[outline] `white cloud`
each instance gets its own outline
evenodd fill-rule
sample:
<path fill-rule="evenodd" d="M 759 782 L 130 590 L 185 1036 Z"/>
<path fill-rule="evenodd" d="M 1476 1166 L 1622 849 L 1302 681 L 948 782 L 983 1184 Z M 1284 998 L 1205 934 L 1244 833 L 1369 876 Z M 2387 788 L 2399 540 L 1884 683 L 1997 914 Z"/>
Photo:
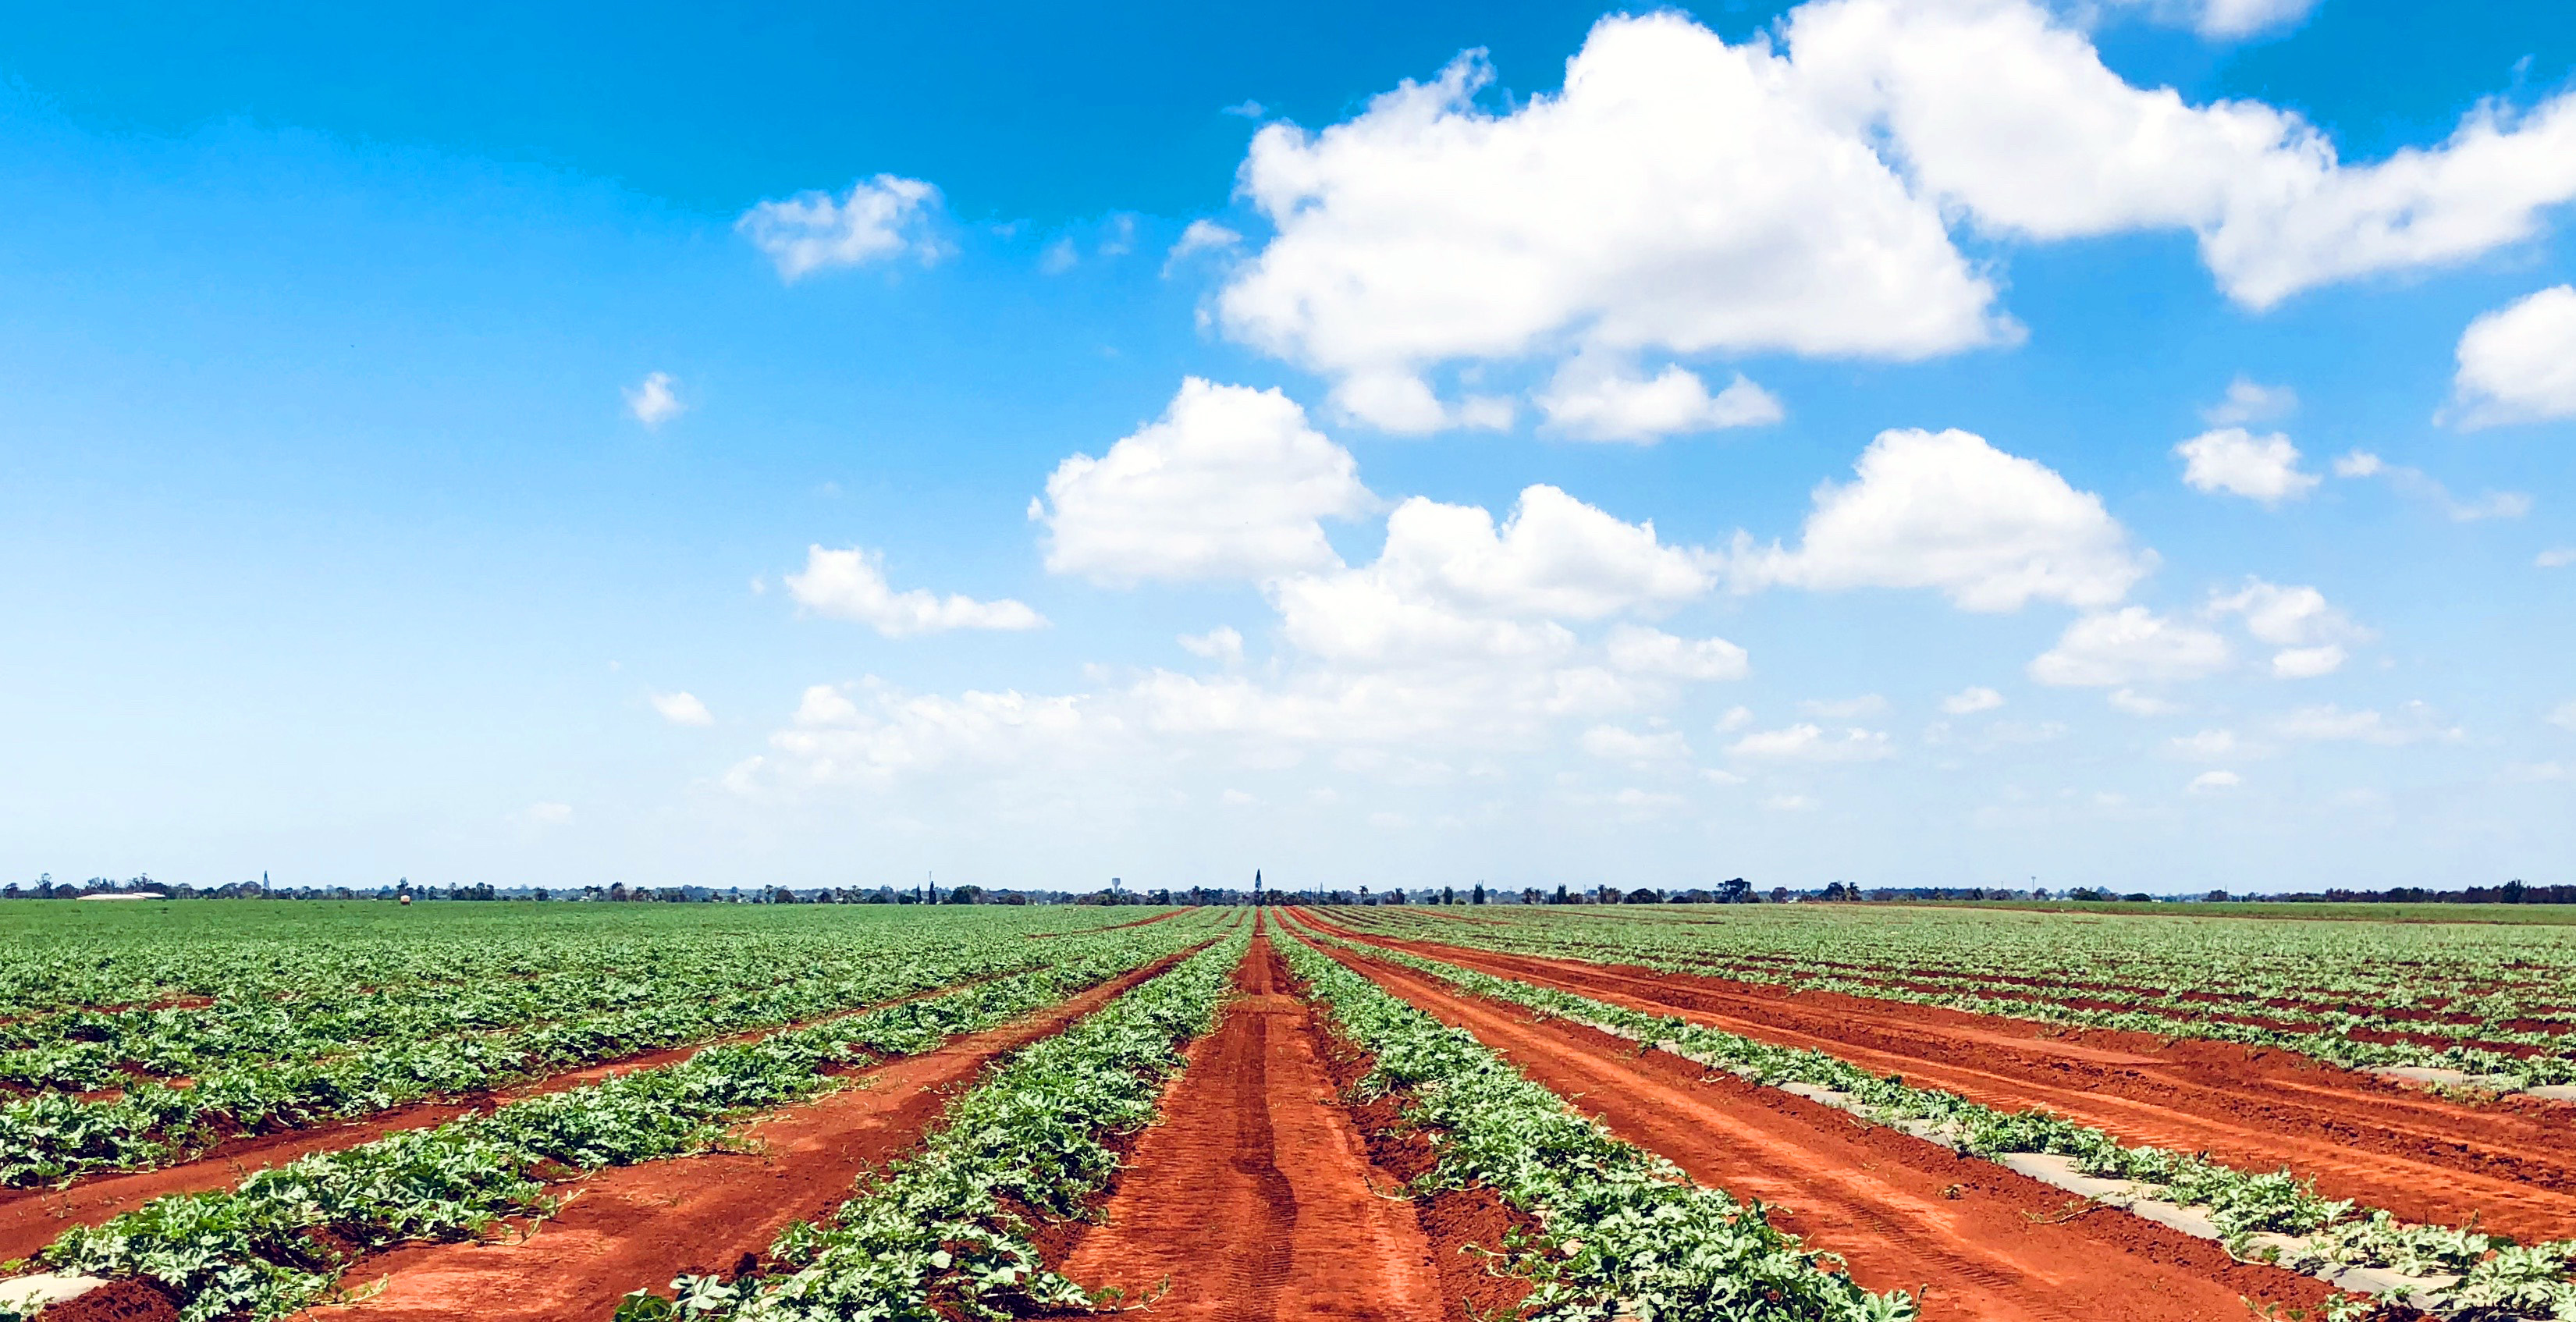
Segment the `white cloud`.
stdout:
<path fill-rule="evenodd" d="M 2384 478 L 2392 488 L 2405 495 L 2425 501 L 2456 522 L 2471 522 L 2494 518 L 2518 518 L 2528 513 L 2534 505 L 2531 497 L 2520 493 L 2488 492 L 2474 500 L 2459 500 L 2442 482 L 2413 467 L 2389 464 L 2376 454 L 2357 449 L 2337 458 L 2332 465 L 2337 476 L 2349 479 Z"/>
<path fill-rule="evenodd" d="M 2196 761 L 2224 761 L 2247 755 L 2249 750 L 2231 730 L 2210 728 L 2192 735 L 2175 737 L 2167 742 L 2167 750 L 2175 756 Z"/>
<path fill-rule="evenodd" d="M 2155 717 L 2174 714 L 2183 710 L 2181 705 L 2125 686 L 2109 694 L 2107 700 L 2114 708 L 2130 715 L 2142 717 Z"/>
<path fill-rule="evenodd" d="M 2510 765 L 2505 769 L 2504 778 L 2510 781 L 2526 783 L 2545 783 L 2562 782 L 2576 777 L 2566 766 L 2553 761 L 2549 762 Z"/>
<path fill-rule="evenodd" d="M 1226 806 L 1250 806 L 1260 802 L 1255 796 L 1240 790 L 1229 788 L 1220 795 L 1220 803 Z"/>
<path fill-rule="evenodd" d="M 1199 253 L 1236 250 L 1242 242 L 1242 235 L 1233 229 L 1213 221 L 1202 218 L 1189 222 L 1180 237 L 1168 251 L 1162 273 L 1167 277 L 1183 261 Z"/>
<path fill-rule="evenodd" d="M 2187 791 L 2196 794 L 2219 792 L 2235 788 L 2241 784 L 2241 779 L 2234 771 L 2214 770 L 2199 774 L 2188 783 Z"/>
<path fill-rule="evenodd" d="M 895 593 L 885 579 L 879 553 L 860 548 L 830 550 L 814 545 L 803 573 L 783 575 L 784 583 L 798 606 L 824 617 L 864 623 L 890 638 L 958 629 L 1025 630 L 1045 627 L 1046 620 L 1018 600 L 978 601 L 957 594 L 943 598 L 921 588 Z"/>
<path fill-rule="evenodd" d="M 2186 461 L 2185 483 L 2208 494 L 2223 491 L 2271 505 L 2303 498 L 2323 480 L 2296 467 L 2301 454 L 2284 434 L 2276 433 L 2258 437 L 2237 426 L 2210 431 L 2176 445 L 2174 453 Z"/>
<path fill-rule="evenodd" d="M 2274 731 L 2282 738 L 2311 742 L 2359 742 L 2387 746 L 2401 746 L 2422 742 L 2455 742 L 2465 737 L 2458 727 L 2444 725 L 2428 705 L 2418 700 L 2405 704 L 2393 718 L 2375 710 L 2346 710 L 2332 704 L 2300 708 L 2274 722 Z"/>
<path fill-rule="evenodd" d="M 2545 549 L 2534 558 L 2534 567 L 2545 569 L 2563 568 L 2576 563 L 2576 547 Z"/>
<path fill-rule="evenodd" d="M 2286 416 L 2296 410 L 2298 399 L 2295 390 L 2287 386 L 2265 386 L 2241 374 L 2230 383 L 2223 401 L 2202 411 L 2203 418 L 2213 427 L 2239 426 L 2249 422 L 2264 421 Z"/>
<path fill-rule="evenodd" d="M 2286 649 L 2275 654 L 2271 664 L 2275 677 L 2289 679 L 2317 677 L 2337 671 L 2348 658 L 2348 652 L 2340 645 L 2325 644 L 2316 646 Z"/>
<path fill-rule="evenodd" d="M 2179 681 L 2200 678 L 2226 667 L 2231 657 L 2225 638 L 2205 628 L 2156 615 L 2144 607 L 2133 606 L 2114 611 L 2083 616 L 2070 624 L 2054 647 L 2031 662 L 2027 672 L 2038 682 L 2057 686 L 2116 687 L 2147 681 Z"/>
<path fill-rule="evenodd" d="M 1688 744 L 1680 732 L 1671 730 L 1639 732 L 1615 725 L 1602 724 L 1590 727 L 1581 736 L 1580 745 L 1585 754 L 1605 760 L 1632 763 L 1666 763 L 1687 760 L 1690 755 Z"/>
<path fill-rule="evenodd" d="M 2319 0 L 2099 0 L 2106 8 L 2142 10 L 2153 21 L 2190 28 L 2204 38 L 2216 41 L 2240 39 L 2297 23 L 2315 7 Z"/>
<path fill-rule="evenodd" d="M 1605 642 L 1609 664 L 1620 670 L 1697 681 L 1718 681 L 1742 679 L 1749 673 L 1749 660 L 1743 648 L 1722 638 L 1686 639 L 1643 626 L 1624 624 L 1613 627 Z"/>
<path fill-rule="evenodd" d="M 1989 279 L 1954 246 L 1949 225 L 2008 241 L 2053 242 L 2137 231 L 2187 230 L 2228 295 L 2259 309 L 2321 284 L 2462 261 L 2539 235 L 2544 212 L 2576 196 L 2576 95 L 2562 94 L 2523 114 L 2497 101 L 2473 108 L 2446 141 L 2365 164 L 2342 163 L 2331 139 L 2297 113 L 2247 99 L 2190 104 L 2171 88 L 2133 86 L 2105 66 L 2087 34 L 2035 0 L 1812 0 L 1737 47 L 1676 13 L 1604 17 L 1567 67 L 1563 88 L 1490 112 L 1475 103 L 1492 76 L 1479 52 L 1463 56 L 1429 84 L 1406 83 L 1319 134 L 1276 122 L 1259 131 L 1239 172 L 1239 191 L 1277 231 L 1218 294 L 1216 316 L 1231 337 L 1332 377 L 1338 406 L 1378 426 L 1417 431 L 1470 421 L 1441 402 L 1424 375 L 1450 363 L 1549 360 L 1587 351 L 1918 359 L 2018 339 Z M 2287 19 L 2297 0 L 2160 0 L 2208 35 L 2241 35 Z"/>
<path fill-rule="evenodd" d="M 1714 576 L 1699 553 L 1659 543 L 1652 521 L 1629 524 L 1548 484 L 1526 487 L 1498 533 L 1491 514 L 1479 507 L 1448 505 L 1417 497 L 1401 503 L 1389 518 L 1385 549 L 1369 573 L 1411 595 L 1425 595 L 1474 611 L 1515 616 L 1544 616 L 1589 620 L 1627 612 L 1661 610 L 1706 593 Z"/>
<path fill-rule="evenodd" d="M 1603 19 L 1567 68 L 1564 90 L 1493 115 L 1473 103 L 1493 75 L 1478 54 L 1460 58 L 1430 84 L 1408 83 L 1375 99 L 1361 116 L 1316 134 L 1282 123 L 1261 129 L 1241 170 L 1240 187 L 1278 234 L 1219 295 L 1219 317 L 1235 338 L 1335 376 L 1415 373 L 1460 358 L 1515 358 L 1572 336 L 1607 350 L 1768 351 L 1910 359 L 2008 339 L 2013 332 L 1988 311 L 1995 292 L 1951 244 L 1935 208 L 1916 198 L 1860 136 L 1824 118 L 1798 94 L 1790 65 L 1759 42 L 1731 47 L 1687 19 L 1671 13 Z"/>
<path fill-rule="evenodd" d="M 574 811 L 571 805 L 559 802 L 538 802 L 528 806 L 523 815 L 530 823 L 542 826 L 561 825 L 571 821 Z"/>
<path fill-rule="evenodd" d="M 1059 275 L 1071 270 L 1079 263 L 1079 255 L 1074 241 L 1071 236 L 1060 236 L 1050 242 L 1042 249 L 1037 265 L 1039 272 L 1048 275 Z"/>
<path fill-rule="evenodd" d="M 1732 733 L 1743 728 L 1752 723 L 1754 715 L 1748 707 L 1738 705 L 1731 708 L 1723 715 L 1713 728 L 1716 733 L 1723 734 Z"/>
<path fill-rule="evenodd" d="M 2131 552 L 2125 531 L 2093 494 L 2078 491 L 2045 465 L 2005 453 L 1965 431 L 1891 430 L 1880 434 L 1858 460 L 1855 482 L 1818 486 L 1798 550 L 1757 549 L 1740 536 L 1730 565 L 1739 587 L 1776 583 L 1822 590 L 1868 586 L 1940 589 L 1961 609 L 2010 612 L 2037 598 L 2092 608 L 2116 602 L 2153 567 L 2153 554 Z"/>
<path fill-rule="evenodd" d="M 2280 678 L 2308 678 L 2334 672 L 2348 657 L 2345 645 L 2364 641 L 2373 636 L 2328 602 L 2318 589 L 2306 586 L 2282 587 L 2251 577 L 2237 593 L 2212 595 L 2209 612 L 2214 616 L 2241 615 L 2248 633 L 2258 640 L 2282 649 L 2273 657 L 2272 672 Z"/>
<path fill-rule="evenodd" d="M 2005 698 L 1996 689 L 1980 686 L 1972 686 L 1944 699 L 1941 705 L 1943 712 L 1952 715 L 1966 715 L 1995 709 L 2005 705 Z"/>
<path fill-rule="evenodd" d="M 1159 420 L 1118 441 L 1100 459 L 1079 453 L 1063 461 L 1048 479 L 1046 502 L 1032 502 L 1031 515 L 1046 524 L 1046 567 L 1116 586 L 1145 580 L 1258 579 L 1340 565 L 1319 520 L 1353 517 L 1377 505 L 1361 482 L 1352 455 L 1308 425 L 1304 411 L 1277 390 L 1256 390 L 1188 378 Z"/>
<path fill-rule="evenodd" d="M 1848 699 L 1832 700 L 1809 700 L 1799 703 L 1801 709 L 1809 714 L 1827 719 L 1842 720 L 1858 719 L 1881 714 L 1888 710 L 1889 703 L 1882 695 L 1871 693 Z"/>
<path fill-rule="evenodd" d="M 1786 415 L 1776 398 L 1739 373 L 1725 389 L 1712 396 L 1700 376 L 1673 364 L 1649 380 L 1637 374 L 1632 364 L 1598 351 L 1576 355 L 1562 366 L 1536 402 L 1553 430 L 1578 439 L 1652 444 L 1670 435 L 1774 423 Z"/>
<path fill-rule="evenodd" d="M 1185 650 L 1204 658 L 1230 664 L 1240 663 L 1243 657 L 1243 636 L 1230 626 L 1219 626 L 1202 635 L 1183 635 L 1176 639 Z"/>
<path fill-rule="evenodd" d="M 930 232 L 940 205 L 940 192 L 927 182 L 882 174 L 856 184 L 839 201 L 819 191 L 758 203 L 740 218 L 736 228 L 773 261 L 783 281 L 792 282 L 818 270 L 893 259 L 910 254 L 927 265 L 948 251 Z"/>
<path fill-rule="evenodd" d="M 1882 124 L 1918 188 L 1966 212 L 1988 231 L 2044 242 L 2136 230 L 2187 229 L 2197 234 L 2203 259 L 2234 300 L 2260 309 L 2316 285 L 2384 272 L 2460 261 L 2539 233 L 2541 211 L 2576 196 L 2576 97 L 2561 96 L 2524 115 L 2484 102 L 2438 147 L 2404 149 L 2373 165 L 2341 164 L 2331 140 L 2295 113 L 2244 99 L 2189 106 L 2172 90 L 2133 87 L 2103 66 L 2089 39 L 2035 4 L 2004 0 L 1823 0 L 1791 12 L 1787 36 L 1812 96 L 1844 107 L 1855 125 Z"/>
<path fill-rule="evenodd" d="M 2474 319 L 2458 343 L 2454 402 L 2445 412 L 2445 419 L 2465 428 L 2576 417 L 2576 286 L 2560 285 L 2545 289 Z M 2576 161 L 2576 147 L 2566 153 Z"/>
<path fill-rule="evenodd" d="M 2570 701 L 2553 710 L 2546 718 L 2550 723 L 2572 732 L 2576 732 L 2576 701 Z"/>
<path fill-rule="evenodd" d="M 705 727 L 714 724 L 714 718 L 702 701 L 687 691 L 668 693 L 652 693 L 649 698 L 651 705 L 668 722 L 675 725 Z"/>
<path fill-rule="evenodd" d="M 1768 797 L 1762 802 L 1765 809 L 1776 812 L 1806 812 L 1815 810 L 1821 806 L 1815 798 L 1801 794 L 1781 794 Z"/>
<path fill-rule="evenodd" d="M 1730 754 L 1740 757 L 1817 763 L 1874 761 L 1894 755 L 1886 733 L 1854 728 L 1837 737 L 1828 735 L 1822 728 L 1809 722 L 1778 730 L 1757 732 L 1743 736 L 1727 749 Z"/>
<path fill-rule="evenodd" d="M 649 374 L 636 386 L 623 392 L 630 415 L 648 428 L 656 428 L 663 422 L 685 411 L 686 405 L 678 397 L 675 390 L 676 380 L 668 373 L 657 371 Z"/>

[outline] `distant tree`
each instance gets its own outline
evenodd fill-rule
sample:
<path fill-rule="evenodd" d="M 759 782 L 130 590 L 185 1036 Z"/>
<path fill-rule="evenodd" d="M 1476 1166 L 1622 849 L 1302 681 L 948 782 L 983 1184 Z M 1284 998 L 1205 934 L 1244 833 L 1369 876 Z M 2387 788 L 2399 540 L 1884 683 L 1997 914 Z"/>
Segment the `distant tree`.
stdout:
<path fill-rule="evenodd" d="M 2229 901 L 2229 892 L 2223 889 L 2211 889 L 2204 898 L 2208 902 L 2218 903 Z"/>
<path fill-rule="evenodd" d="M 1454 887 L 1444 885 L 1442 889 L 1440 902 L 1443 906 L 1456 904 Z"/>
<path fill-rule="evenodd" d="M 1598 902 L 1602 904 L 1617 904 L 1622 902 L 1622 891 L 1616 887 L 1604 885 L 1598 888 Z"/>
<path fill-rule="evenodd" d="M 1553 903 L 1561 905 L 1569 903 L 1569 893 L 1566 885 L 1561 884 L 1555 889 Z"/>
<path fill-rule="evenodd" d="M 1627 892 L 1620 902 L 1632 904 L 1649 904 L 1662 902 L 1662 895 L 1653 888 L 1638 888 Z"/>
<path fill-rule="evenodd" d="M 2501 889 L 2501 901 L 2513 905 L 2523 903 L 2525 898 L 2525 883 L 2518 878 L 2505 883 Z"/>
<path fill-rule="evenodd" d="M 1754 900 L 1753 889 L 1748 881 L 1739 877 L 1721 883 L 1717 889 L 1716 896 L 1717 901 L 1723 903 L 1748 903 Z"/>
<path fill-rule="evenodd" d="M 1482 905 L 1486 903 L 1485 886 L 1479 881 L 1473 888 L 1472 905 Z"/>
<path fill-rule="evenodd" d="M 984 891 L 980 886 L 970 883 L 952 887 L 945 902 L 952 905 L 973 905 L 983 903 Z"/>

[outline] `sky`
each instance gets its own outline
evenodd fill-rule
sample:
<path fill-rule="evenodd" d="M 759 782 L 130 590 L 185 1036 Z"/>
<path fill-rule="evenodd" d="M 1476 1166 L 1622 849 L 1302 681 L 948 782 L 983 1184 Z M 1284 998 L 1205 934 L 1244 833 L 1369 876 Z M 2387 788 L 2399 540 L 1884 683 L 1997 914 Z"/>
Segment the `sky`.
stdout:
<path fill-rule="evenodd" d="M 2357 0 L 1811 0 L 1654 11 L 1527 3 L 1243 7 L 461 6 L 394 15 L 341 6 L 54 6 L 0 34 L 0 870 L 12 881 L 99 876 L 292 885 L 1106 885 L 1445 886 L 2093 886 L 2164 893 L 2576 881 L 2576 10 L 2545 0 L 2442 7 Z"/>

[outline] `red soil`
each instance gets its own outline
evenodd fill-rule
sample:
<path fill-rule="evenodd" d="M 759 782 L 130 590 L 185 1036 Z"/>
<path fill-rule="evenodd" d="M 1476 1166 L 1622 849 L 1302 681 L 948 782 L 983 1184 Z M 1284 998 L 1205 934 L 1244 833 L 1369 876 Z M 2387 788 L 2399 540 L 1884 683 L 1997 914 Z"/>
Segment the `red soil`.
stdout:
<path fill-rule="evenodd" d="M 1670 1014 L 1763 1041 L 1822 1050 L 1858 1065 L 2007 1109 L 2038 1108 L 2103 1129 L 2128 1142 L 2210 1153 L 2215 1160 L 2253 1169 L 2288 1167 L 2332 1197 L 2355 1199 L 2413 1221 L 2455 1225 L 2468 1222 L 2527 1241 L 2576 1237 L 2576 1109 L 2529 1100 L 2489 1107 L 2462 1106 L 2289 1052 L 2112 1030 L 2073 1031 L 1995 1016 L 1626 967 L 1506 955 L 1424 942 L 1396 942 L 1352 932 L 1353 937 L 1638 1009 Z"/>
<path fill-rule="evenodd" d="M 0 1262 L 26 1257 L 54 1241 L 66 1228 L 99 1225 L 156 1197 L 231 1189 L 255 1172 L 311 1155 L 356 1147 L 394 1133 L 433 1127 L 473 1111 L 599 1082 L 609 1076 L 678 1063 L 709 1047 L 744 1042 L 970 986 L 990 979 L 973 979 L 784 1027 L 765 1028 L 597 1063 L 491 1093 L 475 1094 L 452 1101 L 407 1105 L 345 1123 L 243 1136 L 220 1143 L 197 1159 L 153 1170 L 88 1177 L 63 1188 L 0 1190 Z"/>
<path fill-rule="evenodd" d="M 1164 1098 L 1161 1123 L 1142 1134 L 1098 1225 L 1081 1233 L 1058 1270 L 1090 1287 L 1114 1286 L 1151 1316 L 1229 1322 L 1292 1318 L 1357 1318 L 1437 1322 L 1444 1316 L 1440 1275 L 1411 1204 L 1380 1196 L 1376 1190 L 1400 1182 L 1374 1169 L 1349 1116 L 1336 1102 L 1310 1007 L 1286 991 L 1291 978 L 1265 936 L 1257 935 L 1235 981 L 1244 997 L 1231 1004 L 1217 1030 L 1193 1046 L 1190 1066 Z"/>
<path fill-rule="evenodd" d="M 937 1050 L 858 1072 L 854 1086 L 742 1125 L 733 1138 L 749 1151 L 721 1152 L 605 1170 L 572 1183 L 563 1209 L 523 1239 L 405 1246 L 364 1261 L 343 1277 L 355 1289 L 381 1278 L 383 1291 L 354 1304 L 309 1310 L 302 1319 L 416 1319 L 420 1322 L 553 1322 L 610 1316 L 622 1295 L 639 1287 L 662 1288 L 680 1273 L 734 1273 L 746 1257 L 758 1257 L 791 1221 L 817 1219 L 850 1197 L 857 1179 L 914 1148 L 957 1090 L 968 1086 L 997 1058 L 1059 1031 L 1184 957 L 1176 954 L 1009 1026 L 955 1039 Z"/>
<path fill-rule="evenodd" d="M 2245 1316 L 2245 1298 L 2314 1309 L 2336 1292 L 2322 1283 L 2274 1268 L 2236 1263 L 2217 1245 L 2108 1209 L 2090 1212 L 2061 1190 L 1782 1092 L 1723 1076 L 1705 1080 L 1690 1062 L 1559 1021 L 1531 1021 L 1520 1011 L 1453 994 L 1425 975 L 1335 951 L 1335 956 L 1442 1021 L 1461 1027 L 1623 1138 L 1663 1155 L 1703 1184 L 1770 1205 L 1774 1222 L 1801 1235 L 1812 1248 L 1844 1254 L 1853 1277 L 1872 1290 L 1922 1289 L 1926 1319 L 2184 1322 Z"/>

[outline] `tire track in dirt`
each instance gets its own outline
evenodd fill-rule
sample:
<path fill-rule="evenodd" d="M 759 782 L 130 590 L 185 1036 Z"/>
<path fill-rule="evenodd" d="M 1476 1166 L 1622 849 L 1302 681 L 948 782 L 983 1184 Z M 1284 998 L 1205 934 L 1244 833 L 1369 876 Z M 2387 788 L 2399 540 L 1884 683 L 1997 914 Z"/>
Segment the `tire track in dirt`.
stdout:
<path fill-rule="evenodd" d="M 609 1076 L 679 1063 L 710 1047 L 748 1042 L 975 986 L 1004 975 L 985 975 L 789 1025 L 755 1029 L 581 1066 L 503 1089 L 448 1101 L 416 1103 L 323 1127 L 288 1129 L 229 1140 L 186 1162 L 144 1171 L 99 1174 L 60 1188 L 0 1191 L 0 1262 L 30 1256 L 73 1226 L 96 1226 L 157 1197 L 230 1189 L 255 1172 L 316 1154 L 346 1150 L 401 1132 L 435 1127 L 471 1112 L 599 1082 Z"/>
<path fill-rule="evenodd" d="M 1386 1319 L 1390 1322 L 1438 1322 L 1444 1315 L 1439 1274 L 1413 1204 L 1379 1196 L 1371 1184 L 1398 1182 L 1374 1169 L 1361 1139 L 1335 1096 L 1310 1006 L 1287 992 L 1292 980 L 1265 935 L 1257 934 L 1235 980 L 1239 992 L 1216 1031 L 1191 1048 L 1191 1064 L 1164 1097 L 1160 1123 L 1141 1135 L 1097 1226 L 1083 1231 L 1058 1269 L 1088 1287 L 1114 1286 L 1152 1317 L 1204 1322 L 1261 1322 L 1298 1318 Z"/>
<path fill-rule="evenodd" d="M 952 1040 L 940 1048 L 853 1073 L 851 1087 L 737 1125 L 732 1137 L 741 1149 L 606 1169 L 570 1183 L 564 1207 L 523 1239 L 408 1245 L 363 1260 L 343 1275 L 343 1285 L 360 1289 L 381 1279 L 382 1291 L 355 1303 L 307 1310 L 298 1319 L 398 1319 L 410 1322 L 562 1322 L 610 1317 L 622 1295 L 639 1287 L 663 1288 L 680 1273 L 735 1274 L 793 1220 L 818 1218 L 850 1197 L 857 1179 L 914 1148 L 959 1089 L 970 1086 L 994 1060 L 1062 1030 L 1194 952 L 1194 947 L 1112 980 L 1016 1023 Z"/>
<path fill-rule="evenodd" d="M 2005 1109 L 2040 1109 L 2108 1131 L 2123 1141 L 2195 1152 L 2250 1170 L 2290 1168 L 2328 1195 L 2386 1209 L 2406 1220 L 2445 1225 L 2469 1223 L 2527 1241 L 2576 1238 L 2576 1110 L 2535 1101 L 2484 1109 L 2455 1105 L 2283 1052 L 2252 1053 L 2231 1044 L 2161 1040 L 2145 1034 L 2092 1030 L 2071 1041 L 2043 1026 L 1928 1007 L 1888 1008 L 1830 993 L 1764 991 L 1703 977 L 1521 956 L 1346 931 L 1350 937 L 1643 1010 L 1670 1014 L 1763 1041 L 1824 1051 L 1880 1074 L 1892 1073 Z"/>
<path fill-rule="evenodd" d="M 2274 1268 L 2236 1263 L 2215 1245 L 2113 1210 L 2086 1211 L 2066 1194 L 2006 1170 L 1795 1097 L 1723 1075 L 1704 1079 L 1690 1062 L 1561 1021 L 1534 1021 L 1519 1009 L 1457 995 L 1425 975 L 1338 949 L 1331 955 L 1444 1022 L 1458 1026 L 1625 1139 L 1667 1157 L 1701 1183 L 1770 1205 L 1775 1221 L 1817 1249 L 1843 1254 L 1855 1279 L 1872 1290 L 1927 1288 L 1922 1309 L 1927 1322 L 2193 1322 L 2246 1316 L 2245 1297 L 2303 1309 L 2316 1307 L 2335 1292 L 2319 1282 Z"/>

